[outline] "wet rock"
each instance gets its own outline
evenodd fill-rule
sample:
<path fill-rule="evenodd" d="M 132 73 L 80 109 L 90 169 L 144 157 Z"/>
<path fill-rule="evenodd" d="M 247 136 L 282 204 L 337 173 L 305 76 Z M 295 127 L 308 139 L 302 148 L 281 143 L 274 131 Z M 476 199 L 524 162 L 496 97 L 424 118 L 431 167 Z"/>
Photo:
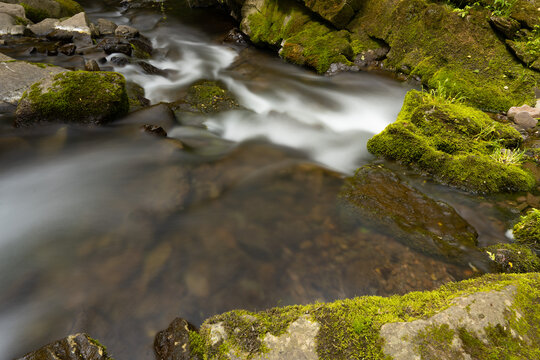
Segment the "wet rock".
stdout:
<path fill-rule="evenodd" d="M 117 73 L 105 72 L 90 72 L 78 71 L 64 73 L 32 85 L 19 102 L 16 113 L 16 122 L 18 126 L 29 125 L 39 122 L 58 122 L 92 124 L 103 124 L 111 121 L 126 114 L 129 108 L 128 98 L 125 87 L 125 80 L 123 76 Z"/>
<path fill-rule="evenodd" d="M 0 2 L 0 13 L 8 14 L 14 18 L 19 18 L 26 19 L 25 11 L 22 5 L 3 2 Z"/>
<path fill-rule="evenodd" d="M 71 43 L 72 44 L 65 44 L 59 47 L 58 50 L 61 53 L 65 55 L 70 56 L 74 55 L 77 48 L 75 44 Z"/>
<path fill-rule="evenodd" d="M 25 356 L 17 360 L 113 360 L 107 353 L 106 348 L 86 334 L 75 334 L 47 345 L 40 349 L 25 355 Z"/>
<path fill-rule="evenodd" d="M 510 273 L 517 273 L 540 272 L 540 258 L 528 246 L 517 244 L 495 244 L 484 249 L 487 253 L 491 260 L 497 264 L 498 270 L 499 272 Z"/>
<path fill-rule="evenodd" d="M 355 14 L 355 11 L 359 9 L 361 2 L 353 0 L 348 0 L 332 2 L 330 6 L 326 0 L 302 0 L 306 7 L 317 13 L 325 19 L 340 29 L 344 28 L 349 22 Z"/>
<path fill-rule="evenodd" d="M 143 61 L 138 61 L 137 63 L 142 69 L 145 74 L 152 75 L 167 77 L 167 72 L 154 66 L 147 62 Z"/>
<path fill-rule="evenodd" d="M 240 107 L 234 96 L 219 83 L 214 81 L 208 81 L 204 80 L 196 83 L 189 88 L 186 95 L 184 98 L 174 103 L 173 109 L 178 112 L 199 113 L 212 113 L 234 109 L 236 109 Z"/>
<path fill-rule="evenodd" d="M 196 360 L 200 358 L 196 355 L 191 353 L 190 338 L 190 332 L 197 332 L 197 328 L 186 320 L 181 318 L 176 318 L 169 326 L 166 330 L 161 331 L 155 336 L 154 346 L 155 352 L 158 360 Z"/>
<path fill-rule="evenodd" d="M 129 39 L 129 42 L 133 49 L 133 55 L 138 58 L 145 59 L 150 58 L 153 52 L 153 48 L 150 40 L 144 36 L 140 36 L 135 38 Z"/>
<path fill-rule="evenodd" d="M 89 22 L 86 13 L 82 12 L 75 15 L 70 18 L 60 22 L 55 28 L 63 30 L 70 32 L 83 33 L 88 35 L 92 35 L 89 26 Z"/>
<path fill-rule="evenodd" d="M 95 60 L 92 59 L 85 62 L 85 70 L 88 71 L 99 71 L 101 70 L 98 64 Z"/>
<path fill-rule="evenodd" d="M 119 66 L 125 66 L 129 64 L 130 62 L 129 58 L 121 56 L 112 56 L 109 61 L 113 64 Z"/>
<path fill-rule="evenodd" d="M 477 232 L 447 204 L 434 201 L 401 181 L 396 174 L 381 166 L 364 166 L 358 170 L 354 177 L 349 178 L 342 190 L 340 196 L 346 202 L 349 213 L 367 226 L 382 226 L 407 245 L 422 252 L 435 255 L 454 256 L 464 256 L 464 253 L 474 254 L 477 241 Z"/>
<path fill-rule="evenodd" d="M 0 35 L 10 35 L 17 36 L 25 34 L 26 28 L 24 25 L 17 25 L 17 21 L 14 17 L 6 13 L 0 13 Z"/>
<path fill-rule="evenodd" d="M 145 93 L 144 88 L 137 84 L 133 82 L 128 82 L 126 86 L 129 100 L 130 104 L 130 111 L 136 110 L 141 107 L 146 107 L 150 106 L 150 101 L 145 97 Z"/>
<path fill-rule="evenodd" d="M 119 53 L 125 54 L 127 56 L 131 56 L 132 52 L 132 48 L 130 44 L 126 41 L 122 39 L 116 38 L 106 38 L 100 41 L 97 45 L 97 47 L 103 50 L 106 54 Z"/>
<path fill-rule="evenodd" d="M 115 30 L 114 34 L 119 37 L 132 38 L 139 36 L 139 30 L 133 27 L 126 25 L 119 25 Z"/>
<path fill-rule="evenodd" d="M 343 72 L 356 72 L 360 70 L 358 66 L 352 66 L 346 65 L 342 63 L 332 63 L 329 68 L 325 74 L 325 75 L 330 76 L 336 75 Z"/>
<path fill-rule="evenodd" d="M 106 19 L 102 18 L 98 19 L 96 24 L 96 28 L 99 34 L 99 36 L 112 35 L 114 34 L 117 27 L 119 26 L 115 24 L 115 23 L 111 21 Z"/>
<path fill-rule="evenodd" d="M 17 61 L 0 53 L 0 79 L 2 79 L 2 85 L 0 88 L 0 101 L 16 105 L 23 94 L 31 85 L 38 81 L 51 78 L 56 75 L 68 71 L 60 67 L 37 64 L 37 65 L 21 61 Z"/>
<path fill-rule="evenodd" d="M 70 0 L 10 0 L 10 2 L 16 2 L 20 4 L 25 4 L 26 16 L 35 23 L 37 23 L 47 18 L 53 18 L 58 19 L 66 17 L 70 17 L 83 11 L 83 9 L 77 2 Z"/>
<path fill-rule="evenodd" d="M 174 114 L 167 104 L 158 104 L 153 106 L 133 112 L 117 123 L 123 125 L 133 124 L 138 127 L 144 126 L 149 127 L 161 128 L 165 133 L 177 124 Z"/>
<path fill-rule="evenodd" d="M 142 126 L 141 125 L 141 130 L 146 133 L 156 136 L 161 137 L 167 137 L 167 132 L 161 127 L 156 125 L 152 125 L 146 124 Z"/>
<path fill-rule="evenodd" d="M 502 34 L 508 39 L 512 39 L 515 37 L 516 33 L 521 27 L 520 23 L 514 19 L 510 17 L 496 16 L 490 16 L 490 23 L 496 30 Z"/>
<path fill-rule="evenodd" d="M 520 112 L 514 116 L 514 122 L 518 125 L 527 130 L 533 129 L 537 125 L 538 121 L 538 120 L 534 119 L 528 112 Z"/>
<path fill-rule="evenodd" d="M 234 45 L 241 47 L 245 47 L 249 45 L 249 37 L 238 29 L 239 28 L 232 28 L 227 34 L 223 40 L 223 43 Z"/>
<path fill-rule="evenodd" d="M 57 19 L 49 18 L 47 18 L 36 24 L 28 26 L 29 30 L 36 35 L 41 36 L 46 36 L 56 29 L 54 28 L 61 22 Z"/>
<path fill-rule="evenodd" d="M 355 65 L 362 68 L 365 67 L 378 65 L 378 61 L 379 62 L 385 59 L 390 49 L 389 47 L 379 47 L 381 48 L 367 50 L 362 52 L 357 55 L 354 61 Z"/>

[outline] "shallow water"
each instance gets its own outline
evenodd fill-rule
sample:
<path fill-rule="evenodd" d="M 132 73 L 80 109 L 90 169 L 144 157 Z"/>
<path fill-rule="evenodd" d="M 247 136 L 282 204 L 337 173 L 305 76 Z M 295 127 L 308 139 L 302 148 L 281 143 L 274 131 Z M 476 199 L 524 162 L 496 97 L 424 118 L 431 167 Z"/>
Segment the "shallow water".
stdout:
<path fill-rule="evenodd" d="M 327 78 L 284 63 L 265 51 L 250 49 L 242 51 L 221 44 L 221 39 L 234 23 L 225 15 L 190 10 L 180 5 L 168 11 L 164 20 L 159 8 L 124 12 L 92 3 L 88 11 L 91 18 L 105 17 L 141 28 L 158 50 L 151 63 L 160 68 L 175 70 L 169 78 L 144 75 L 135 67 L 118 68 L 127 78 L 142 85 L 152 103 L 176 100 L 191 82 L 201 79 L 221 80 L 238 97 L 243 109 L 203 118 L 208 130 L 178 125 L 168 134 L 192 145 L 191 150 L 179 150 L 167 142 L 141 134 L 128 125 L 113 125 L 102 128 L 51 125 L 27 129 L 11 129 L 9 113 L 0 116 L 0 358 L 14 358 L 70 333 L 85 331 L 104 342 L 116 359 L 153 359 L 153 337 L 178 315 L 198 325 L 210 315 L 236 308 L 259 310 L 272 306 L 330 300 L 368 294 L 386 295 L 436 287 L 446 282 L 474 276 L 473 266 L 439 256 L 433 257 L 416 251 L 381 228 L 344 214 L 338 198 L 345 177 L 362 165 L 374 160 L 366 151 L 366 141 L 394 120 L 410 85 L 367 73 L 348 74 Z M 501 240 L 512 215 L 497 205 L 496 200 L 484 201 L 431 183 L 396 165 L 387 164 L 415 187 L 439 200 L 447 201 L 477 229 L 481 246 Z M 72 59 L 58 57 L 42 59 L 62 64 Z"/>

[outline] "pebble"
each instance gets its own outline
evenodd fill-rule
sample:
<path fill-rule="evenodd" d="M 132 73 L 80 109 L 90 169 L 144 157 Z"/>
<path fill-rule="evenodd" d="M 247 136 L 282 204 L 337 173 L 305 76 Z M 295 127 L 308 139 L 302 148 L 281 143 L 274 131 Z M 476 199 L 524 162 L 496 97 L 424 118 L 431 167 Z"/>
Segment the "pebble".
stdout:
<path fill-rule="evenodd" d="M 514 122 L 519 125 L 525 129 L 531 129 L 537 126 L 538 120 L 534 119 L 530 114 L 529 112 L 518 112 L 514 117 Z"/>

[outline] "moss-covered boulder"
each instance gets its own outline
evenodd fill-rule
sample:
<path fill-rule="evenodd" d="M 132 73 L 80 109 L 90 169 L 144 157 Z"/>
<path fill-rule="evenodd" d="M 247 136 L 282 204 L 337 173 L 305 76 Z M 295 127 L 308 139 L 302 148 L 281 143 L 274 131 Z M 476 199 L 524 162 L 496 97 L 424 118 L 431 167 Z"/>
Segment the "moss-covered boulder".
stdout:
<path fill-rule="evenodd" d="M 540 259 L 536 254 L 529 246 L 516 243 L 510 244 L 498 244 L 492 245 L 484 249 L 489 256 L 497 265 L 498 271 L 508 273 L 517 273 L 540 272 Z"/>
<path fill-rule="evenodd" d="M 107 353 L 106 348 L 97 341 L 86 334 L 75 334 L 49 344 L 40 349 L 27 354 L 18 360 L 113 360 Z"/>
<path fill-rule="evenodd" d="M 224 85 L 219 82 L 206 80 L 202 80 L 190 86 L 187 90 L 186 94 L 179 100 L 174 103 L 173 108 L 176 112 L 183 113 L 199 114 L 202 113 L 213 113 L 235 109 L 240 107 L 237 101 L 232 93 L 226 89 Z"/>
<path fill-rule="evenodd" d="M 517 149 L 521 142 L 521 136 L 516 130 L 507 125 L 495 121 L 482 112 L 459 103 L 451 98 L 444 97 L 441 93 L 427 93 L 412 90 L 407 94 L 403 107 L 396 121 L 385 128 L 385 130 L 368 141 L 368 150 L 374 154 L 410 165 L 432 175 L 439 181 L 471 192 L 490 193 L 528 190 L 536 184 L 532 174 L 520 166 L 520 153 Z"/>
<path fill-rule="evenodd" d="M 514 227 L 513 230 L 514 237 L 517 243 L 533 247 L 536 250 L 540 252 L 540 210 L 534 209 L 523 217 L 521 219 Z"/>
<path fill-rule="evenodd" d="M 16 112 L 16 125 L 22 126 L 40 122 L 58 122 L 92 124 L 103 124 L 109 122 L 126 114 L 129 108 L 129 101 L 126 92 L 124 77 L 120 74 L 112 72 L 95 72 L 75 71 L 58 74 L 54 78 L 35 83 L 25 93 L 19 103 Z"/>
<path fill-rule="evenodd" d="M 59 19 L 65 17 L 70 17 L 76 14 L 84 11 L 81 5 L 72 0 L 7 0 L 8 3 L 17 3 L 23 6 L 26 12 L 26 17 L 36 23 L 48 18 L 54 18 Z"/>
<path fill-rule="evenodd" d="M 191 350 L 190 358 L 225 359 L 323 359 L 327 360 L 356 359 L 460 359 L 537 359 L 540 355 L 540 311 L 538 305 L 540 298 L 540 273 L 515 275 L 488 275 L 472 280 L 448 284 L 435 291 L 410 293 L 403 296 L 382 297 L 372 296 L 311 305 L 276 308 L 254 313 L 238 310 L 215 316 L 205 321 L 199 332 L 192 329 L 189 333 L 189 343 L 178 341 L 176 347 Z"/>

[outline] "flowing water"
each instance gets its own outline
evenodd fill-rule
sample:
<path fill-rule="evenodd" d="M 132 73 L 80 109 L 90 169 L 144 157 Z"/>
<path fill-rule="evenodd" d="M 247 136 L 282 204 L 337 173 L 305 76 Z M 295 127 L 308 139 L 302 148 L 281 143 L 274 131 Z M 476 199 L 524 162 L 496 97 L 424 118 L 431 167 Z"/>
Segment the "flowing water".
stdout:
<path fill-rule="evenodd" d="M 84 331 L 101 340 L 117 359 L 153 359 L 152 337 L 178 315 L 198 325 L 208 316 L 236 308 L 259 310 L 272 306 L 330 300 L 369 294 L 385 295 L 429 288 L 474 275 L 475 266 L 417 252 L 385 231 L 345 216 L 336 199 L 345 178 L 360 166 L 375 161 L 366 151 L 366 140 L 395 120 L 409 86 L 384 76 L 362 73 L 323 77 L 285 63 L 263 50 L 232 48 L 220 42 L 234 23 L 227 15 L 207 10 L 191 10 L 177 2 L 164 15 L 157 7 L 125 11 L 99 2 L 82 2 L 92 19 L 102 17 L 137 27 L 152 40 L 157 51 L 150 64 L 169 71 L 168 77 L 146 75 L 134 65 L 115 69 L 145 88 L 146 97 L 154 103 L 176 101 L 190 84 L 199 79 L 220 80 L 236 95 L 243 108 L 190 121 L 204 122 L 207 128 L 177 125 L 168 135 L 190 145 L 189 150 L 179 150 L 168 142 L 139 133 L 127 124 L 96 128 L 54 125 L 25 129 L 11 129 L 12 114 L 0 114 L 0 358 L 10 359 L 71 333 Z M 390 163 L 406 181 L 437 199 L 448 201 L 477 229 L 481 246 L 503 239 L 511 215 L 495 205 L 431 183 Z M 68 67 L 82 60 L 60 56 L 40 59 Z M 150 122 L 166 115 L 158 109 L 147 114 Z M 24 60 L 28 55 L 7 48 L 6 53 Z"/>

